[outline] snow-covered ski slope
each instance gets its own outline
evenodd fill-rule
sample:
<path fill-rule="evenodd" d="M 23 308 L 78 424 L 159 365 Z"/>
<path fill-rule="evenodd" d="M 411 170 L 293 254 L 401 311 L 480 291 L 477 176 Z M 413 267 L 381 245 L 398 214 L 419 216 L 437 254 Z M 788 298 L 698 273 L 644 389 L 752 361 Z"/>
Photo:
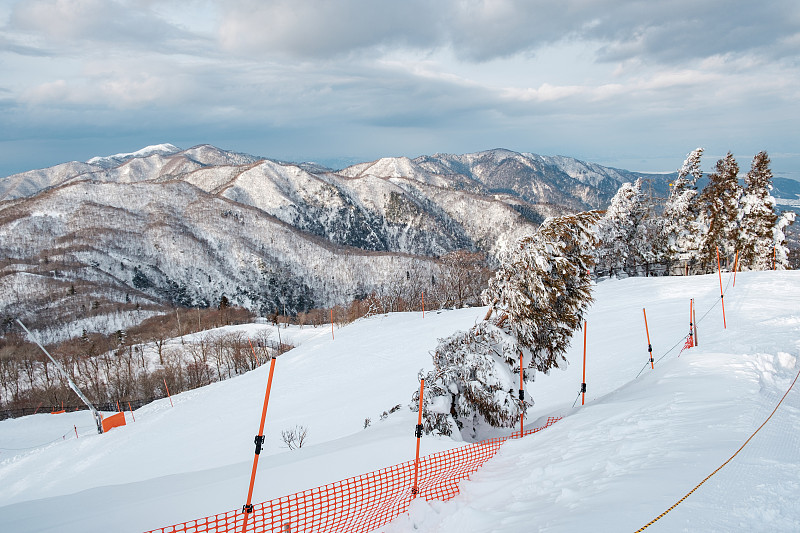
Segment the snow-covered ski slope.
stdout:
<path fill-rule="evenodd" d="M 597 284 L 588 318 L 587 406 L 572 408 L 581 384 L 583 341 L 577 331 L 569 353 L 570 366 L 525 385 L 536 402 L 525 424 L 529 428 L 548 415 L 565 416 L 559 423 L 532 436 L 507 442 L 496 456 L 461 487 L 461 493 L 448 503 L 416 501 L 410 512 L 382 530 L 440 532 L 635 531 L 665 511 L 728 459 L 766 419 L 800 370 L 800 273 L 794 272 L 737 273 L 735 288 L 724 273 L 727 329 L 723 330 L 718 276 L 610 280 Z M 56 415 L 44 414 L 0 422 L 0 531 L 140 531 L 238 508 L 244 504 L 267 374 L 267 365 L 246 375 L 173 397 L 174 409 L 165 399 L 135 411 L 136 421 L 101 436 L 92 434 L 90 416 L 85 412 Z M 413 459 L 415 415 L 407 407 L 420 368 L 429 368 L 436 339 L 473 325 L 486 309 L 373 316 L 337 330 L 304 328 L 301 346 L 278 358 L 253 501 L 261 501 Z M 647 531 L 800 531 L 800 384 L 771 419 L 735 459 Z M 283 449 L 280 432 L 299 424 L 308 427 L 308 444 L 298 451 Z M 689 299 L 694 297 L 699 323 L 699 346 L 678 355 L 689 328 Z M 462 445 L 447 438 L 423 437 L 422 454 Z M 646 311 L 657 368 L 649 368 L 642 307 Z M 380 415 L 398 403 L 404 407 L 381 421 Z M 73 424 L 79 426 L 80 438 L 74 439 Z"/>

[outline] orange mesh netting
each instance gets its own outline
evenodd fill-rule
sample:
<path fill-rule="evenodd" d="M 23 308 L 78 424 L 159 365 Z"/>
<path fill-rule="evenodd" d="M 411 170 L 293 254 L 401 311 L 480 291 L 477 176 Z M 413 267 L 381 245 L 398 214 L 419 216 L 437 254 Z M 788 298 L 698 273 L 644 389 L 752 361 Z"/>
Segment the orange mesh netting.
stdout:
<path fill-rule="evenodd" d="M 248 518 L 246 531 L 263 533 L 367 533 L 386 524 L 407 510 L 414 497 L 412 493 L 414 460 L 376 471 L 253 505 L 253 511 Z M 495 454 L 506 440 L 519 437 L 518 433 L 510 437 L 495 438 L 422 457 L 419 462 L 419 496 L 429 500 L 448 501 L 459 492 L 458 483 L 467 478 Z M 241 509 L 153 530 L 147 533 L 227 533 L 241 532 L 245 514 Z M 523 435 L 530 435 L 550 426 L 562 418 L 550 416 L 544 426 L 525 431 Z"/>

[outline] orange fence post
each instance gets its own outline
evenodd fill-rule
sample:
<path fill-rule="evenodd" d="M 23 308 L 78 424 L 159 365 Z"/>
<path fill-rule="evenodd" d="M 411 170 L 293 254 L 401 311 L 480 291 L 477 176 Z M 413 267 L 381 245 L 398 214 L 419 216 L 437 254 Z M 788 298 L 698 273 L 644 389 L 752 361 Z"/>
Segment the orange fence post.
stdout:
<path fill-rule="evenodd" d="M 720 295 L 722 307 L 723 321 L 724 329 L 726 329 L 726 322 L 724 306 L 724 295 L 722 282 L 721 275 L 721 269 L 719 253 L 719 249 L 717 246 L 716 250 L 718 266 L 718 270 L 720 287 L 721 297 Z"/>
<path fill-rule="evenodd" d="M 523 358 L 523 354 L 520 349 L 520 385 L 519 389 L 520 411 L 520 438 L 524 435 L 524 391 L 523 385 L 524 379 Z"/>
<path fill-rule="evenodd" d="M 693 320 L 694 312 L 693 303 L 693 299 L 690 299 L 690 328 L 689 339 L 691 346 L 689 347 L 695 347 L 694 338 L 694 324 Z"/>
<path fill-rule="evenodd" d="M 651 364 L 651 369 L 654 369 L 654 361 L 652 351 L 652 346 L 650 341 L 648 323 L 647 324 L 646 311 L 643 307 L 643 312 L 646 330 L 647 340 L 648 343 L 649 361 Z"/>
<path fill-rule="evenodd" d="M 334 340 L 335 339 L 334 332 L 333 310 L 331 307 L 330 314 L 331 320 L 331 324 L 332 340 Z"/>
<path fill-rule="evenodd" d="M 131 406 L 130 402 L 128 402 L 129 411 L 131 414 L 133 422 L 135 422 L 135 417 L 133 412 Z"/>
<path fill-rule="evenodd" d="M 253 512 L 252 496 L 259 457 L 261 452 L 261 449 L 265 439 L 263 434 L 265 422 L 275 365 L 276 357 L 271 360 L 266 390 L 259 427 L 259 432 L 255 438 L 255 454 L 251 474 L 246 504 L 243 506 L 242 511 L 245 514 L 241 532 L 245 532 L 249 515 Z"/>
<path fill-rule="evenodd" d="M 253 346 L 251 341 L 248 337 L 248 342 L 251 348 L 251 350 L 253 354 L 256 365 L 256 367 L 260 366 L 260 363 Z"/>
<path fill-rule="evenodd" d="M 737 249 L 735 257 L 734 270 L 733 283 L 733 287 L 735 287 L 736 274 L 738 269 L 738 256 L 739 254 Z"/>
<path fill-rule="evenodd" d="M 174 405 L 171 399 L 171 396 L 165 378 L 163 378 L 164 384 L 165 384 L 165 388 L 167 393 L 172 407 L 174 407 Z"/>
<path fill-rule="evenodd" d="M 694 340 L 695 346 L 699 346 L 699 344 L 697 332 L 697 325 L 695 309 L 693 309 L 692 312 L 693 316 L 692 316 L 694 324 Z"/>
<path fill-rule="evenodd" d="M 418 482 L 419 460 L 420 442 L 422 434 L 423 428 L 421 420 L 423 408 L 424 378 L 421 379 L 419 401 L 418 422 L 415 429 L 416 443 L 416 453 L 414 467 L 414 482 L 412 488 L 412 494 L 416 496 L 418 492 Z"/>
<path fill-rule="evenodd" d="M 76 439 L 79 438 L 76 425 L 74 425 L 74 430 L 76 435 Z"/>
<path fill-rule="evenodd" d="M 776 256 L 776 246 L 774 246 L 773 249 L 773 257 L 772 266 L 772 270 L 775 270 Z"/>
<path fill-rule="evenodd" d="M 587 327 L 588 323 L 585 320 L 584 326 L 583 363 L 583 374 L 581 388 L 581 395 L 582 405 L 586 404 L 585 403 L 586 381 L 585 374 L 586 376 L 586 341 Z"/>

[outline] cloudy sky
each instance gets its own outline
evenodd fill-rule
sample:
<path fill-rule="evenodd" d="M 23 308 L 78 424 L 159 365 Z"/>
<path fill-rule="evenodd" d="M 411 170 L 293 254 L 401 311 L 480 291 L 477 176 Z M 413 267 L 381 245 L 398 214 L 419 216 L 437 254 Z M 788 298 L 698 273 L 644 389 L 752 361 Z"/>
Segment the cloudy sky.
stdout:
<path fill-rule="evenodd" d="M 137 150 L 143 146 L 168 142 L 184 148 L 203 143 L 277 159 L 320 162 L 336 167 L 386 156 L 471 152 L 498 147 L 547 155 L 565 155 L 631 170 L 674 171 L 692 148 L 705 146 L 707 170 L 730 149 L 746 171 L 754 153 L 765 148 L 771 155 L 775 175 L 800 178 L 800 3 L 796 0 L 684 0 L 662 1 L 558 0 L 0 0 L 0 176 L 66 161 Z"/>

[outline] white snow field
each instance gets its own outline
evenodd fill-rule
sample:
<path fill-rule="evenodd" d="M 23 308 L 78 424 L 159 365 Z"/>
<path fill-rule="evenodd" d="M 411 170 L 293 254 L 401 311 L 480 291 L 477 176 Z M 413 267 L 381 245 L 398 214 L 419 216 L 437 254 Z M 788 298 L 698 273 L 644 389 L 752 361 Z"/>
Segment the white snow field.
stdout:
<path fill-rule="evenodd" d="M 390 532 L 509 532 L 636 531 L 664 512 L 733 455 L 771 413 L 800 371 L 800 272 L 738 272 L 734 288 L 724 272 L 727 330 L 723 326 L 718 275 L 601 281 L 595 288 L 595 302 L 588 313 L 587 402 L 572 408 L 581 384 L 583 335 L 576 331 L 568 357 L 570 365 L 525 384 L 536 403 L 525 422 L 528 429 L 550 414 L 565 417 L 552 427 L 522 439 L 510 441 L 468 481 L 462 482 L 460 494 L 448 502 L 413 502 L 410 512 L 380 530 Z M 166 398 L 135 411 L 136 421 L 97 436 L 89 413 L 41 414 L 0 422 L 0 532 L 142 531 L 243 507 L 245 502 L 268 369 L 266 365 L 248 374 L 173 397 L 174 409 Z M 395 314 L 364 319 L 338 330 L 304 328 L 301 345 L 277 360 L 253 502 L 259 502 L 413 459 L 415 414 L 407 408 L 421 368 L 429 369 L 436 339 L 473 325 L 486 308 Z M 647 531 L 800 531 L 800 384 L 747 446 L 728 464 Z M 298 451 L 285 449 L 279 433 L 296 425 L 308 427 L 308 444 Z M 689 329 L 689 298 L 695 298 L 700 346 L 679 353 Z M 422 439 L 423 455 L 463 444 L 453 439 L 427 436 Z M 656 367 L 650 370 L 642 308 L 646 308 Z M 380 414 L 398 403 L 403 408 L 380 421 Z"/>

